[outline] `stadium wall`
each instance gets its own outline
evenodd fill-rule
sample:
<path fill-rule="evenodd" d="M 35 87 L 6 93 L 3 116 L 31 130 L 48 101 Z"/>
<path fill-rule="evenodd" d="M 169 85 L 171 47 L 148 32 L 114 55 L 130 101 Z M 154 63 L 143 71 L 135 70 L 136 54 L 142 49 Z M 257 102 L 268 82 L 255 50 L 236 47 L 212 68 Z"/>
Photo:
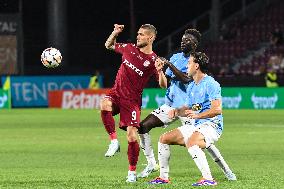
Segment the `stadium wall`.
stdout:
<path fill-rule="evenodd" d="M 256 87 L 238 88 L 226 87 L 222 89 L 222 100 L 224 109 L 284 109 L 284 88 L 268 88 Z M 95 90 L 69 90 L 49 91 L 49 107 L 53 108 L 74 109 L 88 109 L 99 108 L 99 103 L 106 93 L 107 93 L 108 89 L 99 89 Z M 160 107 L 165 101 L 164 97 L 166 90 L 154 88 L 155 89 L 145 89 L 143 93 L 142 102 L 142 109 L 154 109 Z"/>
<path fill-rule="evenodd" d="M 54 90 L 83 89 L 88 88 L 90 77 L 89 75 L 82 75 L 78 76 L 10 76 L 10 86 L 12 103 L 12 107 L 48 107 L 48 92 Z M 6 77 L 1 77 L 2 83 L 6 82 Z"/>

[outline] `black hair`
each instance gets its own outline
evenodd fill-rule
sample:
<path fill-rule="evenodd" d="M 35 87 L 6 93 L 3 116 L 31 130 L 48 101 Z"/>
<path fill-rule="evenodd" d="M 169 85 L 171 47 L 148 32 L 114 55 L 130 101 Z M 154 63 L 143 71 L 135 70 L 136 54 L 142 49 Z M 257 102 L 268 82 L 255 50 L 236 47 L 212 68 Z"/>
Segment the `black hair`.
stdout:
<path fill-rule="evenodd" d="M 199 64 L 200 69 L 203 73 L 207 73 L 208 71 L 209 63 L 209 59 L 207 55 L 205 53 L 201 52 L 194 52 L 191 54 L 194 58 L 194 62 Z"/>
<path fill-rule="evenodd" d="M 202 36 L 200 32 L 198 30 L 194 29 L 187 29 L 184 34 L 186 34 L 194 36 L 197 40 L 198 43 L 200 43 L 201 37 Z"/>
<path fill-rule="evenodd" d="M 156 37 L 157 35 L 157 31 L 156 27 L 150 24 L 143 24 L 140 28 L 146 29 L 150 31 L 154 34 L 155 34 Z"/>

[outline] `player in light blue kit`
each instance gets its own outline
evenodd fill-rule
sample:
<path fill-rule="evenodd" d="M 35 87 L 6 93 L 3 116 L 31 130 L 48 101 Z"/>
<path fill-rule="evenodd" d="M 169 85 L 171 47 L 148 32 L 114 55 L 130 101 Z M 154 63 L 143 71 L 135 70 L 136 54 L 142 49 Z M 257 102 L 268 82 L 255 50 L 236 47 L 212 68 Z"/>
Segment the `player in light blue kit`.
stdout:
<path fill-rule="evenodd" d="M 175 108 L 169 112 L 169 118 L 173 119 L 178 116 L 190 118 L 195 120 L 195 124 L 185 124 L 161 136 L 158 144 L 160 169 L 160 176 L 149 182 L 153 184 L 164 184 L 169 183 L 169 169 L 170 145 L 178 145 L 185 146 L 202 174 L 202 178 L 199 182 L 192 184 L 195 186 L 211 185 L 212 186 L 217 185 L 217 182 L 213 179 L 205 154 L 201 149 L 209 149 L 221 136 L 223 128 L 222 103 L 221 98 L 221 89 L 219 83 L 206 74 L 209 61 L 208 57 L 204 53 L 198 52 L 196 53 L 192 53 L 188 65 L 188 75 L 193 77 L 193 82 L 190 83 L 187 89 L 187 99 L 185 105 L 179 108 Z M 226 163 L 222 169 L 224 169 L 225 174 L 230 172 L 236 179 L 235 175 L 231 171 Z M 223 159 L 220 153 L 214 155 L 219 158 Z M 221 165 L 217 162 L 220 167 Z"/>
<path fill-rule="evenodd" d="M 160 107 L 152 112 L 140 123 L 140 127 L 138 131 L 140 139 L 140 146 L 147 160 L 148 164 L 146 167 L 138 176 L 143 178 L 148 176 L 153 172 L 158 170 L 159 168 L 157 165 L 154 155 L 153 149 L 151 145 L 151 140 L 149 132 L 153 128 L 157 127 L 161 127 L 165 128 L 177 118 L 172 119 L 168 117 L 168 112 L 171 110 L 184 104 L 186 97 L 186 89 L 189 83 L 192 79 L 188 77 L 186 73 L 187 69 L 187 64 L 191 52 L 195 51 L 196 47 L 197 47 L 200 40 L 201 36 L 200 32 L 194 29 L 187 29 L 182 37 L 181 44 L 181 52 L 173 55 L 170 59 L 170 62 L 163 59 L 158 58 L 155 63 L 157 67 L 164 66 L 164 65 L 168 66 L 165 73 L 162 71 L 159 72 L 159 83 L 161 87 L 168 88 L 165 97 L 165 104 Z M 192 120 L 185 117 L 179 117 L 182 123 L 189 122 Z"/>
<path fill-rule="evenodd" d="M 194 120 L 187 117 L 182 117 L 180 116 L 172 118 L 168 118 L 168 113 L 175 108 L 181 107 L 184 104 L 187 97 L 186 91 L 188 84 L 192 81 L 191 77 L 187 77 L 187 66 L 189 58 L 191 53 L 196 50 L 201 37 L 201 34 L 195 29 L 187 29 L 184 34 L 181 41 L 181 52 L 173 55 L 170 59 L 170 61 L 158 59 L 156 62 L 157 66 L 164 64 L 168 66 L 168 67 L 165 73 L 161 72 L 159 74 L 159 78 L 160 86 L 168 87 L 165 97 L 165 104 L 155 110 L 150 114 L 140 123 L 140 127 L 138 131 L 140 139 L 140 145 L 143 152 L 146 158 L 148 163 L 146 167 L 142 172 L 138 174 L 138 177 L 147 177 L 153 172 L 158 170 L 158 168 L 151 143 L 151 139 L 149 133 L 152 128 L 159 127 L 167 127 L 171 123 L 177 119 L 181 119 L 182 125 L 189 124 L 194 124 Z M 235 176 L 232 172 L 215 145 L 211 145 L 207 149 L 213 159 L 219 166 L 223 171 L 228 180 L 236 180 Z"/>

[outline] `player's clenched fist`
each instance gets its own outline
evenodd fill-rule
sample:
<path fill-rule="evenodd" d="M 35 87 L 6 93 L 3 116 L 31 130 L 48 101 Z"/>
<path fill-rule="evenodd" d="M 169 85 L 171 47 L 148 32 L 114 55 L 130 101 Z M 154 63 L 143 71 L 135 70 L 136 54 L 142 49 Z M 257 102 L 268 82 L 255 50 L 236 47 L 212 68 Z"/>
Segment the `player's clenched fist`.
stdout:
<path fill-rule="evenodd" d="M 114 31 L 112 31 L 116 34 L 118 34 L 122 32 L 124 28 L 124 25 L 114 24 Z"/>

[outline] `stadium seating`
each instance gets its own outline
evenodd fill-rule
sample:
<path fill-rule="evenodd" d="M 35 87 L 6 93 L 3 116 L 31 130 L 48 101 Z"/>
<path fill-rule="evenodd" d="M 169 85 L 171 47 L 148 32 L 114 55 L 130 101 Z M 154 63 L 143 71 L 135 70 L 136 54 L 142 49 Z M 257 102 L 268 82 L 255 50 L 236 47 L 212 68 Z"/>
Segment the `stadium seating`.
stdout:
<path fill-rule="evenodd" d="M 268 67 L 267 63 L 272 55 L 283 56 L 284 52 L 284 43 L 276 45 L 271 42 L 271 35 L 278 27 L 283 35 L 284 27 L 283 19 L 284 17 L 284 3 L 282 0 L 281 2 L 271 6 L 256 15 L 245 20 L 235 19 L 230 23 L 228 25 L 229 30 L 227 32 L 226 36 L 222 36 L 219 41 L 209 43 L 204 46 L 204 50 L 209 56 L 211 60 L 211 69 L 213 74 L 218 76 L 241 75 L 260 75 L 264 73 Z M 283 68 L 276 70 L 280 74 L 284 74 Z M 262 53 L 257 53 L 261 47 L 263 51 Z M 242 60 L 246 59 L 246 61 Z"/>

